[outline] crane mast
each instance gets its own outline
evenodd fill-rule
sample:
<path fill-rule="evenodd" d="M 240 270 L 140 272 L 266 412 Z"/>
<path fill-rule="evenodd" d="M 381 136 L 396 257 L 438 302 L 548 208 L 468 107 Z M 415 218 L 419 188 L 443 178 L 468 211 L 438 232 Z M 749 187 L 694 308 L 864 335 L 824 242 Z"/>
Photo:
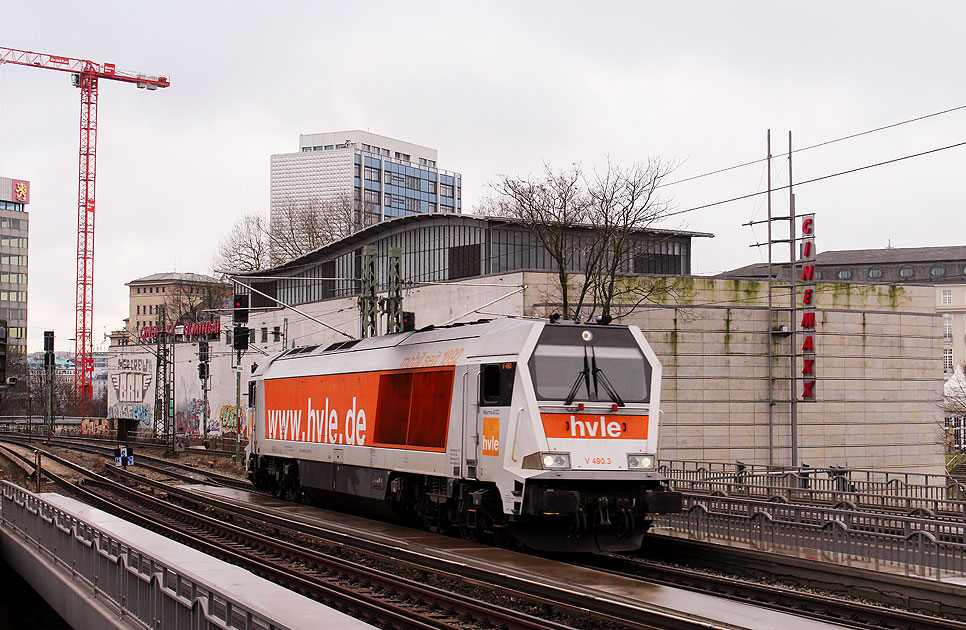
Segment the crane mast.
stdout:
<path fill-rule="evenodd" d="M 153 90 L 170 86 L 167 77 L 150 75 L 118 69 L 114 63 L 97 64 L 93 61 L 0 47 L 0 64 L 5 63 L 71 72 L 74 85 L 80 89 L 81 94 L 77 236 L 75 337 L 76 341 L 74 382 L 76 398 L 85 403 L 92 399 L 93 357 L 92 329 L 93 319 L 93 273 L 95 206 L 96 142 L 98 82 L 102 79 L 133 83 L 139 88 Z"/>

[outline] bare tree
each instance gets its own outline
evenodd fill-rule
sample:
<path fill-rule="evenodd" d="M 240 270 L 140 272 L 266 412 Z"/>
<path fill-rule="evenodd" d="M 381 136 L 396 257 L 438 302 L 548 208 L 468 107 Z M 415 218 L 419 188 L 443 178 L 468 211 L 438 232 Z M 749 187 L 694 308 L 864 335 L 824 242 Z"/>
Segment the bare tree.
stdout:
<path fill-rule="evenodd" d="M 373 211 L 376 206 L 372 201 L 351 198 L 348 193 L 342 193 L 333 201 L 312 200 L 302 201 L 289 201 L 273 210 L 267 236 L 274 265 L 301 257 L 323 246 L 346 237 L 376 222 L 379 218 Z"/>
<path fill-rule="evenodd" d="M 262 270 L 269 267 L 271 263 L 268 235 L 268 219 L 262 213 L 247 213 L 232 228 L 228 235 L 219 242 L 213 261 L 213 269 L 249 272 Z"/>
<path fill-rule="evenodd" d="M 944 416 L 941 427 L 941 439 L 949 452 L 959 446 L 954 443 L 953 427 L 945 427 L 945 418 L 952 418 L 961 425 L 966 424 L 966 374 L 966 367 L 960 365 L 955 368 L 954 374 L 944 383 L 943 395 L 939 402 L 939 406 Z M 966 430 L 966 426 L 961 426 L 961 430 Z"/>
<path fill-rule="evenodd" d="M 672 165 L 659 159 L 651 159 L 644 163 L 637 163 L 625 170 L 608 162 L 607 167 L 602 173 L 597 173 L 588 184 L 591 206 L 588 216 L 593 235 L 588 246 L 586 271 L 594 299 L 593 304 L 599 307 L 601 316 L 623 315 L 634 310 L 642 303 L 654 297 L 655 292 L 667 290 L 669 283 L 631 276 L 635 269 L 635 263 L 662 241 L 647 230 L 667 214 L 669 204 L 658 196 L 657 190 L 661 182 L 673 169 Z"/>
<path fill-rule="evenodd" d="M 316 200 L 298 201 L 290 200 L 275 208 L 269 217 L 260 213 L 249 213 L 236 223 L 226 237 L 220 242 L 213 261 L 213 269 L 248 272 L 262 270 L 305 255 L 325 245 L 341 239 L 378 222 L 377 204 L 369 200 L 354 199 L 344 192 L 331 202 Z"/>
<path fill-rule="evenodd" d="M 587 176 L 579 165 L 558 172 L 547 166 L 539 178 L 512 178 L 504 176 L 494 187 L 498 197 L 482 208 L 484 212 L 513 219 L 525 226 L 546 249 L 553 262 L 561 294 L 563 317 L 576 320 L 591 319 L 597 312 L 610 317 L 627 315 L 642 303 L 670 290 L 674 285 L 661 278 L 644 278 L 634 274 L 640 265 L 661 240 L 650 228 L 667 213 L 668 205 L 657 193 L 660 183 L 673 170 L 673 166 L 656 158 L 625 169 L 608 162 L 604 170 Z"/>
<path fill-rule="evenodd" d="M 170 316 L 175 323 L 195 322 L 209 320 L 215 317 L 214 312 L 228 307 L 232 294 L 231 285 L 226 283 L 202 283 L 178 282 L 167 298 L 166 302 L 170 312 Z"/>
<path fill-rule="evenodd" d="M 553 261 L 561 293 L 562 315 L 566 320 L 577 314 L 571 311 L 571 268 L 581 248 L 574 235 L 574 228 L 586 222 L 590 199 L 583 185 L 583 176 L 579 165 L 574 164 L 570 169 L 555 172 L 548 164 L 540 178 L 513 178 L 504 176 L 494 187 L 499 199 L 492 200 L 486 211 L 491 214 L 514 219 L 527 228 L 547 251 Z"/>

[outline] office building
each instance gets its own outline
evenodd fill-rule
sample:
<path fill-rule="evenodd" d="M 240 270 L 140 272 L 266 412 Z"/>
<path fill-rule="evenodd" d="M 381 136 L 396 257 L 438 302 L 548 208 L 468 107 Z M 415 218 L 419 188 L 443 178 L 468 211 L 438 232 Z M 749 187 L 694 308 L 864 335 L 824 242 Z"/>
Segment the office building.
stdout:
<path fill-rule="evenodd" d="M 312 228 L 306 225 L 305 212 L 325 211 L 330 215 L 348 215 L 343 223 L 351 223 L 348 229 L 339 230 L 319 246 L 385 219 L 434 212 L 461 214 L 461 175 L 438 168 L 436 149 L 358 130 L 300 135 L 298 152 L 271 155 L 271 223 L 273 231 L 306 232 Z M 273 258 L 277 264 L 295 256 L 280 252 L 273 242 Z M 313 237 L 307 234 L 303 238 L 312 241 Z"/>
<path fill-rule="evenodd" d="M 0 319 L 7 320 L 8 330 L 8 355 L 23 355 L 26 351 L 28 256 L 28 229 L 29 217 L 26 209 L 30 202 L 30 182 L 22 179 L 13 179 L 0 176 Z"/>

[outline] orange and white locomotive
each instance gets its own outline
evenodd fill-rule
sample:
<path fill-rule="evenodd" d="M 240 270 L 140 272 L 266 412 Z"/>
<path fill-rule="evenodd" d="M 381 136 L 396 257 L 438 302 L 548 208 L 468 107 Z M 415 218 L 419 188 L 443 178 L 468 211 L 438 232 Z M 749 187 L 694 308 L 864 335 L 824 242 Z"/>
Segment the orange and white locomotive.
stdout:
<path fill-rule="evenodd" d="M 577 551 L 638 549 L 653 515 L 681 510 L 681 495 L 667 490 L 663 477 L 655 469 L 662 366 L 638 327 L 590 325 L 515 318 L 473 323 L 286 350 L 264 362 L 252 376 L 253 434 L 249 448 L 249 475 L 256 486 L 293 499 L 396 517 L 436 530 L 504 543 L 515 540 L 535 549 Z"/>

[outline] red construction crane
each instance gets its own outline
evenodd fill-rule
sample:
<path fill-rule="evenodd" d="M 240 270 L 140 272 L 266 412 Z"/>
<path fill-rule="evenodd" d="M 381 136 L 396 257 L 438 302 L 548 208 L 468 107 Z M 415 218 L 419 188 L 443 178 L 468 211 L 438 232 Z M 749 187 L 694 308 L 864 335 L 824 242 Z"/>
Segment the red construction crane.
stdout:
<path fill-rule="evenodd" d="M 93 305 L 93 271 L 95 192 L 95 164 L 98 82 L 100 78 L 136 84 L 138 88 L 153 90 L 170 86 L 167 77 L 142 74 L 118 69 L 113 63 L 98 64 L 91 61 L 0 47 L 0 62 L 71 72 L 73 84 L 81 90 L 77 247 L 75 340 L 75 393 L 82 402 L 90 401 L 92 394 L 93 358 L 92 333 Z"/>

